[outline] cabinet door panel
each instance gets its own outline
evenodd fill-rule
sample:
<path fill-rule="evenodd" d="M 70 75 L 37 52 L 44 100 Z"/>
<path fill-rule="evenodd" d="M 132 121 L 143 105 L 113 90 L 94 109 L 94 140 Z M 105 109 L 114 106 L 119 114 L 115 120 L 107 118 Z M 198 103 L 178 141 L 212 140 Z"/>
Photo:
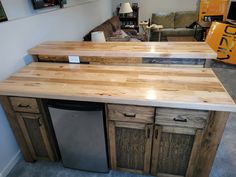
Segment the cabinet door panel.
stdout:
<path fill-rule="evenodd" d="M 135 129 L 131 129 L 127 128 L 117 127 L 116 130 L 116 144 L 117 162 L 117 166 L 122 168 L 126 168 L 139 170 L 143 170 L 144 164 L 145 143 L 145 130 Z"/>
<path fill-rule="evenodd" d="M 31 152 L 31 153 L 35 160 L 37 159 L 44 158 L 48 158 L 48 153 L 49 149 L 51 151 L 47 137 L 45 136 L 46 134 L 45 129 L 43 124 L 41 115 L 39 114 L 19 113 L 17 113 L 17 119 L 21 128 L 25 138 L 27 142 L 27 144 Z"/>
<path fill-rule="evenodd" d="M 194 136 L 190 135 L 185 135 L 168 133 L 164 132 L 161 136 L 159 152 L 158 165 L 158 171 L 161 173 L 166 173 L 178 175 L 185 175 L 187 169 L 193 143 L 194 139 Z"/>
<path fill-rule="evenodd" d="M 115 140 L 110 140 L 110 148 L 115 146 L 115 150 L 112 152 L 116 154 L 111 154 L 111 156 L 115 156 L 115 162 L 111 160 L 113 169 L 118 169 L 128 171 L 138 172 L 143 173 L 147 173 L 149 172 L 150 164 L 151 150 L 152 134 L 152 125 L 138 124 L 134 123 L 133 122 L 131 127 L 129 122 L 129 124 L 130 128 L 123 123 L 119 123 L 119 121 L 116 125 L 116 122 L 110 121 L 111 127 L 113 123 L 114 125 L 114 131 L 110 129 L 110 132 L 114 132 L 114 136 Z M 109 138 L 113 138 L 110 135 Z"/>
<path fill-rule="evenodd" d="M 162 130 L 166 130 L 161 126 L 157 126 L 155 127 L 154 136 L 153 148 L 152 163 L 152 172 L 151 170 L 152 175 L 165 174 L 177 175 L 181 176 L 185 176 L 185 175 L 187 171 L 194 141 L 194 135 L 190 134 L 181 134 L 173 132 L 174 131 L 168 132 Z"/>
<path fill-rule="evenodd" d="M 41 132 L 40 128 L 39 121 L 38 119 L 30 119 L 24 118 L 24 122 L 29 135 L 31 141 L 34 149 L 35 151 L 35 155 L 38 157 L 44 157 L 46 158 L 48 154 L 47 153 L 46 149 Z"/>

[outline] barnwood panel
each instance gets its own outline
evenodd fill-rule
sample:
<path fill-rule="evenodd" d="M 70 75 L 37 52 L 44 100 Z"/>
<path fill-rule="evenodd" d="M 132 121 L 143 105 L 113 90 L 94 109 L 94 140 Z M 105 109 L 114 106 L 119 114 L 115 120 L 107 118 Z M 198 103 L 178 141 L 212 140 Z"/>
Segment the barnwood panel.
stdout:
<path fill-rule="evenodd" d="M 193 110 L 181 109 L 161 108 L 156 108 L 156 120 L 154 121 L 160 125 L 177 126 L 186 127 L 191 128 L 189 127 L 196 128 L 204 128 L 208 117 L 209 116 L 209 112 L 207 111 Z"/>
<path fill-rule="evenodd" d="M 143 105 L 148 106 L 166 107 L 194 109 L 225 111 L 236 111 L 236 106 L 234 102 L 222 85 L 211 69 L 163 68 L 150 67 L 120 66 L 88 65 L 82 65 L 47 63 L 32 63 L 11 76 L 6 80 L 0 83 L 0 95 L 9 95 L 33 97 L 71 100 L 90 101 L 121 104 Z"/>
<path fill-rule="evenodd" d="M 122 169 L 129 169 L 125 171 L 130 171 L 130 170 L 139 172 L 140 173 L 148 174 L 150 169 L 151 151 L 152 139 L 153 125 L 146 125 L 142 128 L 136 124 L 134 123 L 135 128 L 119 127 L 116 126 L 115 130 L 116 154 L 117 164 L 117 168 Z"/>
<path fill-rule="evenodd" d="M 157 169 L 159 155 L 160 145 L 161 136 L 162 130 L 162 126 L 159 126 L 155 125 L 153 137 L 152 153 L 151 168 L 151 175 L 156 176 L 157 176 L 158 168 Z"/>
<path fill-rule="evenodd" d="M 153 123 L 154 119 L 154 115 L 155 109 L 154 107 L 146 107 L 138 106 L 122 105 L 112 104 L 108 104 L 108 118 L 111 120 L 123 121 L 128 122 L 134 122 L 149 123 Z"/>
<path fill-rule="evenodd" d="M 117 127 L 116 130 L 116 147 L 117 165 L 118 167 L 123 168 L 133 169 L 140 170 L 144 170 L 144 164 L 145 144 L 145 128 L 144 130 L 140 129 L 133 129 Z"/>
<path fill-rule="evenodd" d="M 128 64 L 141 64 L 142 62 L 142 58 L 140 57 L 118 57 L 120 58 L 114 57 L 94 57 L 90 56 L 90 57 L 85 56 L 81 56 L 80 58 L 80 62 L 82 63 L 97 64 L 101 64 L 114 65 L 119 64 L 123 65 Z M 38 61 L 41 62 L 59 62 L 68 63 L 69 61 L 68 56 L 56 56 L 42 55 L 38 55 Z"/>
<path fill-rule="evenodd" d="M 153 125 L 151 124 L 129 123 L 125 122 L 113 121 L 109 121 L 109 141 L 110 155 L 111 165 L 113 170 L 121 170 L 129 172 L 135 172 L 139 173 L 148 174 L 150 169 L 151 151 L 153 131 Z"/>
<path fill-rule="evenodd" d="M 20 127 L 19 123 L 18 123 L 16 115 L 13 110 L 9 100 L 8 97 L 4 96 L 0 96 L 0 101 L 3 108 L 7 116 L 8 120 L 16 138 L 16 140 L 18 144 L 19 145 L 24 158 L 27 162 L 33 162 L 35 160 L 31 152 L 29 147 L 26 142 L 26 140 Z"/>
<path fill-rule="evenodd" d="M 20 112 L 37 113 L 39 113 L 39 110 L 36 99 L 34 98 L 29 98 L 13 97 L 9 97 L 11 103 L 14 110 Z"/>
<path fill-rule="evenodd" d="M 28 50 L 28 53 L 32 55 L 48 55 L 67 56 L 71 55 L 84 56 L 112 57 L 151 57 L 174 58 L 193 58 L 212 59 L 216 59 L 217 55 L 208 45 L 207 43 L 203 42 L 180 42 L 182 43 L 176 42 L 138 42 L 140 43 L 134 42 L 107 42 L 103 43 L 87 42 L 65 41 L 52 41 L 48 42 L 44 42 Z"/>
<path fill-rule="evenodd" d="M 22 119 L 24 123 L 24 127 L 21 128 L 26 128 L 27 132 L 28 135 L 32 144 L 33 148 L 34 149 L 36 158 L 47 158 L 48 156 L 48 155 L 44 142 L 41 132 L 40 127 L 41 126 L 39 121 L 40 117 L 40 115 L 30 115 L 28 114 L 26 115 L 22 113 L 21 114 L 17 114 L 21 117 L 18 119 Z M 36 117 L 34 118 L 29 118 L 29 116 Z"/>
<path fill-rule="evenodd" d="M 202 139 L 201 148 L 199 152 L 198 162 L 196 162 L 197 166 L 194 170 L 194 177 L 208 177 L 210 173 L 215 157 L 221 139 L 224 131 L 225 126 L 227 122 L 229 115 L 229 113 L 225 112 L 212 112 L 211 117 L 210 115 L 209 120 Z"/>
<path fill-rule="evenodd" d="M 153 63 L 149 63 L 145 62 L 145 59 L 138 57 L 118 57 L 120 58 L 114 57 L 88 57 L 84 56 L 80 57 L 81 64 L 96 64 L 115 65 L 133 65 L 138 66 L 165 67 L 172 67 L 177 68 L 175 67 L 184 68 L 203 68 L 204 65 L 200 64 L 175 64 L 171 63 L 169 64 Z M 65 63 L 69 63 L 69 61 L 68 56 L 62 56 L 44 55 L 33 55 L 34 59 L 34 61 L 39 62 L 52 62 Z"/>
<path fill-rule="evenodd" d="M 198 160 L 200 150 L 201 146 L 202 138 L 203 134 L 203 130 L 198 129 L 197 131 L 196 129 L 196 133 L 194 138 L 194 142 L 191 154 L 188 165 L 187 171 L 185 176 L 188 177 L 193 177 L 194 175 L 194 171 L 198 164 L 196 163 Z"/>
<path fill-rule="evenodd" d="M 109 133 L 109 150 L 110 154 L 109 155 L 110 159 L 111 167 L 112 170 L 116 170 L 117 169 L 117 165 L 116 160 L 117 162 L 116 153 L 116 144 L 115 129 L 115 125 L 114 121 L 109 121 L 109 127 L 108 125 Z"/>
<path fill-rule="evenodd" d="M 191 152 L 193 145 L 194 140 L 194 136 L 190 135 L 175 134 L 162 132 L 161 135 L 158 160 L 157 167 L 157 173 L 164 173 L 176 175 L 180 175 L 185 176 L 186 170 L 187 172 L 188 163 L 190 158 Z"/>

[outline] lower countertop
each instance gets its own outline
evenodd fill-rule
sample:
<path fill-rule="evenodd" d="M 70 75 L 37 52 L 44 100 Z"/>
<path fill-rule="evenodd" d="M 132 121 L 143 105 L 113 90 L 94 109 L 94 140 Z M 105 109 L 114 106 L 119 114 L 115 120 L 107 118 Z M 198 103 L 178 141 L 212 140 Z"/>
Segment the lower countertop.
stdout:
<path fill-rule="evenodd" d="M 88 65 L 48 63 L 31 63 L 12 75 L 4 81 L 0 83 L 0 95 L 2 95 L 57 99 L 85 101 L 124 104 L 164 107 L 196 109 L 218 111 L 236 112 L 236 104 L 227 92 L 212 70 L 213 69 L 191 68 L 167 68 L 151 67 L 129 66 Z"/>

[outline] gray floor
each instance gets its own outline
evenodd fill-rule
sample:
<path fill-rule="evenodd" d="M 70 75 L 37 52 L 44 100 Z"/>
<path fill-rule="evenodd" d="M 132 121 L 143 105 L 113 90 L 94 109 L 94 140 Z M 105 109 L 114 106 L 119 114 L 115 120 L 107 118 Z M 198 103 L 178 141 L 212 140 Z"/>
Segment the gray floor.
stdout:
<path fill-rule="evenodd" d="M 141 175 L 110 171 L 110 173 L 106 174 L 92 173 L 84 172 L 76 170 L 72 170 L 64 168 L 61 163 L 55 163 L 43 161 L 39 161 L 33 164 L 24 162 L 22 159 L 14 168 L 7 177 L 140 177 L 144 175 Z M 236 113 L 231 114 L 228 122 L 220 145 L 214 163 L 210 177 L 236 177 L 236 137 L 235 139 L 236 131 Z M 220 68 L 214 68 L 215 72 L 233 98 L 236 100 L 236 68 L 226 66 L 218 65 L 214 65 L 214 67 L 222 67 Z"/>

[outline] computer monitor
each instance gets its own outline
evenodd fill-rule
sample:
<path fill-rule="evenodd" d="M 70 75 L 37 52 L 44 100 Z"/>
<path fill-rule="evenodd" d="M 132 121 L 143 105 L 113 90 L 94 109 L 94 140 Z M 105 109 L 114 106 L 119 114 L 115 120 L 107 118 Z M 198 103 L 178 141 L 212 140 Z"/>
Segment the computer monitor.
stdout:
<path fill-rule="evenodd" d="M 232 1 L 230 5 L 230 7 L 228 13 L 227 20 L 234 22 L 236 22 L 236 1 Z"/>

